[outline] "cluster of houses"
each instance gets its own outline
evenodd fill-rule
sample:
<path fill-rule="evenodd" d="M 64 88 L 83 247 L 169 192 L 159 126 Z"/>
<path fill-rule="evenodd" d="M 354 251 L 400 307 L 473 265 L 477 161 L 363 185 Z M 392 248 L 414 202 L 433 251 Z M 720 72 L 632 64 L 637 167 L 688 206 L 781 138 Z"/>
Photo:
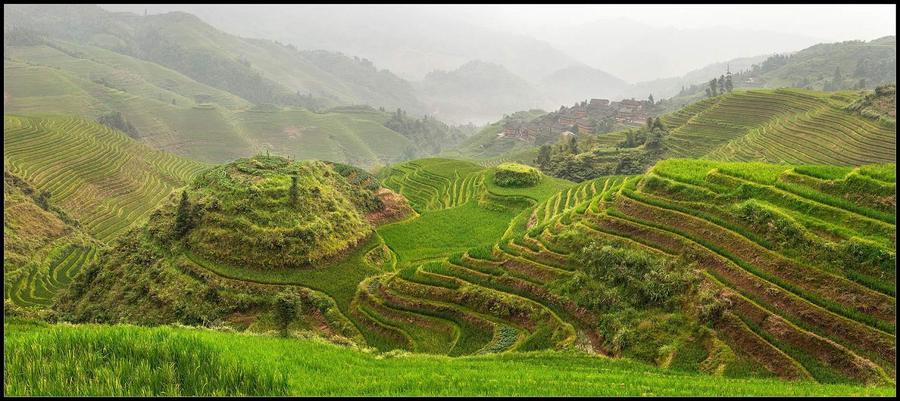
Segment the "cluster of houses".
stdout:
<path fill-rule="evenodd" d="M 594 98 L 589 101 L 577 103 L 571 107 L 562 106 L 557 112 L 549 113 L 530 122 L 508 119 L 498 137 L 514 139 L 532 143 L 540 136 L 548 139 L 575 130 L 581 134 L 592 134 L 596 132 L 598 121 L 613 120 L 620 125 L 641 125 L 651 116 L 650 111 L 652 104 L 646 100 L 623 99 L 617 102 L 611 102 L 607 99 L 600 99 Z"/>

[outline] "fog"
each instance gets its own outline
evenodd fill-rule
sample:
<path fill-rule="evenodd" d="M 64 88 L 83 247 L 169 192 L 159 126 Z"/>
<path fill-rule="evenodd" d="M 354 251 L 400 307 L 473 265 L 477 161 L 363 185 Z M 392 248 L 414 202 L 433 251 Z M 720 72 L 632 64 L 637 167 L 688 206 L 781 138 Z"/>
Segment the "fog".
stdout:
<path fill-rule="evenodd" d="M 450 70 L 475 59 L 498 63 L 526 79 L 536 81 L 552 72 L 568 66 L 583 64 L 609 73 L 630 83 L 680 75 L 713 63 L 740 57 L 795 51 L 817 43 L 851 40 L 869 40 L 894 33 L 896 29 L 896 5 L 471 5 L 101 5 L 108 10 L 150 14 L 179 10 L 192 13 L 218 28 L 237 35 L 277 40 L 306 49 L 325 49 L 368 58 L 381 68 L 386 68 L 407 79 L 419 80 L 434 69 Z"/>

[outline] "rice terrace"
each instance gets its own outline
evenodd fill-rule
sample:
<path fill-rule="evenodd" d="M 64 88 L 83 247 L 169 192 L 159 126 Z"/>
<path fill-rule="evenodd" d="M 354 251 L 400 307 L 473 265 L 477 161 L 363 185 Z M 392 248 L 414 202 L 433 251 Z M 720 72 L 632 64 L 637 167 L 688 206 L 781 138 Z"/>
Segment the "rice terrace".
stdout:
<path fill-rule="evenodd" d="M 896 396 L 896 5 L 464 5 L 4 5 L 4 396 Z M 787 24 L 801 13 L 814 25 Z"/>

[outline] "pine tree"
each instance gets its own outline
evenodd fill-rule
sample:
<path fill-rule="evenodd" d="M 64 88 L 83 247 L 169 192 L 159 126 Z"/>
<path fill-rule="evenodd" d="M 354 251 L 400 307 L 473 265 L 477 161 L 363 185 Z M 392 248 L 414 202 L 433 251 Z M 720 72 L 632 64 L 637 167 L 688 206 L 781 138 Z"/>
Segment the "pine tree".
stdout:
<path fill-rule="evenodd" d="M 650 94 L 649 93 L 648 100 L 651 105 L 655 104 L 654 99 L 652 94 Z"/>

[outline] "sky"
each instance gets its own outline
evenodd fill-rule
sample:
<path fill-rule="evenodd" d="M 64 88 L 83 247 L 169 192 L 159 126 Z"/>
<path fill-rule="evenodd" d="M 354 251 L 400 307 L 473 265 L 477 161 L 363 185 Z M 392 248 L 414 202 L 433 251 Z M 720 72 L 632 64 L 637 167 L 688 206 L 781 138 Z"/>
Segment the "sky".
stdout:
<path fill-rule="evenodd" d="M 516 5 L 502 4 L 498 5 L 382 5 L 387 9 L 393 7 L 424 7 L 436 9 L 446 9 L 448 13 L 481 25 L 504 31 L 531 35 L 539 38 L 541 31 L 563 24 L 581 24 L 609 18 L 626 18 L 656 26 L 671 26 L 687 29 L 721 26 L 751 30 L 763 30 L 806 35 L 827 41 L 835 41 L 856 39 L 869 40 L 896 33 L 896 5 L 813 5 L 809 4 L 795 5 L 669 5 L 665 4 L 653 5 Z M 135 11 L 141 5 L 102 5 L 106 9 Z M 178 9 L 186 5 L 150 5 L 151 10 Z M 282 7 L 303 7 L 283 5 Z"/>
<path fill-rule="evenodd" d="M 807 35 L 826 41 L 859 40 L 869 40 L 888 35 L 894 35 L 896 31 L 896 5 L 705 5 L 662 5 L 526 5 L 448 6 L 440 7 L 457 8 L 461 14 L 473 19 L 492 24 L 497 29 L 540 36 L 540 31 L 559 24 L 581 24 L 600 19 L 625 18 L 656 26 L 670 26 L 687 29 L 721 26 L 750 30 L 762 30 Z"/>

